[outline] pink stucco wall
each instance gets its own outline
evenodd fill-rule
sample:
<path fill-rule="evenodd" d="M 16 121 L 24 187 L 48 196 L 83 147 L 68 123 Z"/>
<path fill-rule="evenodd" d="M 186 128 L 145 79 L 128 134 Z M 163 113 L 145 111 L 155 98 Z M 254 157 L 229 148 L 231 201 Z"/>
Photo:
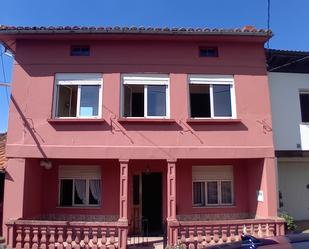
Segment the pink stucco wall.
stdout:
<path fill-rule="evenodd" d="M 231 160 L 227 159 L 205 160 L 180 160 L 177 164 L 177 191 L 177 215 L 200 214 L 228 214 L 226 213 L 241 214 L 248 213 L 250 217 L 262 218 L 273 217 L 277 216 L 277 205 L 276 174 L 276 166 L 274 163 L 274 159 L 266 158 L 268 159 L 249 159 Z M 234 205 L 223 207 L 193 207 L 192 202 L 192 166 L 207 166 L 210 165 L 233 165 L 233 179 Z M 264 201 L 257 201 L 257 191 L 259 190 L 263 191 L 264 197 Z"/>
<path fill-rule="evenodd" d="M 248 190 L 248 180 L 247 178 L 248 164 L 247 160 L 199 160 L 195 161 L 187 160 L 181 160 L 177 165 L 177 215 L 199 214 L 230 213 L 250 213 L 248 199 L 248 194 L 253 195 Z M 211 165 L 233 165 L 234 198 L 234 205 L 226 207 L 218 207 L 220 208 L 212 207 L 193 207 L 192 192 L 192 166 L 208 166 Z"/>
<path fill-rule="evenodd" d="M 5 179 L 4 196 L 3 217 L 3 231 L 4 235 L 7 235 L 7 228 L 4 224 L 11 219 L 17 219 L 24 216 L 23 215 L 24 196 L 25 176 L 26 160 L 21 158 L 10 158 L 7 162 L 6 172 Z"/>
<path fill-rule="evenodd" d="M 119 167 L 116 160 L 104 160 L 100 161 L 96 160 L 57 160 L 53 162 L 53 168 L 50 170 L 44 170 L 44 181 L 43 186 L 44 192 L 43 201 L 43 214 L 71 214 L 114 215 L 118 215 L 119 205 Z M 79 208 L 59 207 L 59 184 L 58 173 L 59 165 L 85 165 L 86 168 L 88 164 L 89 165 L 97 165 L 101 166 L 102 192 L 101 198 L 102 202 L 100 208 Z"/>
<path fill-rule="evenodd" d="M 40 215 L 43 211 L 43 196 L 47 193 L 43 186 L 43 184 L 45 181 L 43 168 L 39 165 L 39 161 L 36 159 L 26 159 L 25 177 L 24 188 L 23 211 L 23 217 L 35 217 Z"/>
<path fill-rule="evenodd" d="M 38 161 L 33 159 L 27 159 L 25 163 L 25 173 L 22 214 L 19 217 L 28 218 L 37 217 L 48 214 L 56 214 L 63 215 L 67 214 L 108 215 L 118 215 L 119 209 L 119 168 L 117 161 L 111 160 L 100 161 L 98 160 L 54 160 L 52 169 L 46 170 L 39 166 Z M 248 175 L 248 170 L 252 167 L 258 168 L 262 171 L 260 160 L 180 160 L 177 164 L 177 215 L 197 214 L 230 213 L 255 213 L 257 209 L 257 204 L 255 196 L 256 189 L 260 189 L 261 175 Z M 59 193 L 59 188 L 58 173 L 59 165 L 77 165 L 101 165 L 102 183 L 102 204 L 100 208 L 79 208 L 59 207 L 58 201 Z M 195 165 L 233 165 L 234 177 L 234 194 L 235 202 L 233 206 L 225 208 L 198 208 L 192 207 L 192 166 Z M 131 161 L 129 169 L 129 191 L 128 195 L 129 209 L 129 221 L 131 217 L 132 193 L 132 175 L 145 172 L 145 168 L 150 172 L 162 172 L 162 187 L 163 191 L 162 198 L 163 222 L 166 218 L 166 163 L 162 160 L 141 160 L 139 161 Z M 16 192 L 18 190 L 15 185 Z"/>
<path fill-rule="evenodd" d="M 276 174 L 277 170 L 276 161 L 274 158 L 267 158 L 263 159 L 257 160 L 255 164 L 249 164 L 248 171 L 248 177 L 249 181 L 248 190 L 253 194 L 248 196 L 249 204 L 250 209 L 252 213 L 256 215 L 257 218 L 264 217 L 273 217 L 277 216 L 277 204 L 278 200 L 277 183 L 277 178 Z M 257 197 L 256 194 L 257 189 L 263 191 L 264 198 L 264 202 L 256 202 Z"/>
<path fill-rule="evenodd" d="M 10 111 L 7 152 L 9 157 L 40 157 L 44 155 L 50 158 L 124 158 L 140 159 L 155 158 L 245 158 L 273 156 L 272 132 L 266 132 L 261 123 L 264 119 L 266 124 L 271 125 L 268 88 L 263 45 L 262 43 L 250 43 L 216 42 L 219 48 L 219 58 L 199 58 L 197 54 L 199 45 L 207 44 L 207 40 L 199 41 L 155 41 L 96 41 L 88 42 L 91 46 L 91 57 L 69 57 L 69 41 L 51 41 L 23 40 L 17 41 L 17 50 L 13 81 L 12 100 Z M 170 73 L 171 118 L 176 120 L 171 124 L 119 124 L 125 133 L 113 131 L 114 126 L 110 120 L 120 115 L 120 85 L 121 73 L 141 73 L 139 72 Z M 58 72 L 96 72 L 103 73 L 103 113 L 104 123 L 68 124 L 70 123 L 52 124 L 47 121 L 51 116 L 54 82 L 54 74 Z M 185 121 L 188 116 L 187 74 L 235 74 L 237 117 L 242 121 L 237 124 L 203 125 L 190 125 L 195 133 L 186 132 L 189 125 Z"/>
<path fill-rule="evenodd" d="M 22 218 L 31 218 L 49 214 L 63 215 L 68 214 L 107 215 L 119 215 L 119 166 L 117 160 L 52 160 L 53 166 L 51 170 L 46 170 L 39 166 L 38 161 L 34 159 L 26 159 L 26 165 L 24 186 L 23 207 Z M 264 170 L 264 159 L 240 159 L 238 160 L 219 159 L 215 160 L 178 160 L 176 170 L 177 215 L 231 213 L 236 214 L 247 213 L 254 216 L 261 217 L 269 217 L 269 208 L 270 203 L 266 199 L 262 204 L 256 201 L 256 190 L 263 190 L 267 197 L 267 191 L 273 182 L 271 178 L 269 186 L 263 186 L 267 183 L 267 179 L 262 175 Z M 96 165 L 101 165 L 102 187 L 102 204 L 100 208 L 81 208 L 59 207 L 59 186 L 58 173 L 59 165 Z M 217 165 L 233 165 L 234 199 L 234 205 L 225 207 L 192 207 L 192 166 L 200 166 Z M 129 163 L 128 212 L 129 221 L 131 219 L 133 187 L 132 183 L 133 175 L 148 172 L 158 172 L 162 173 L 162 217 L 164 222 L 166 220 L 167 210 L 166 176 L 167 168 L 166 161 L 162 160 L 134 160 Z"/>

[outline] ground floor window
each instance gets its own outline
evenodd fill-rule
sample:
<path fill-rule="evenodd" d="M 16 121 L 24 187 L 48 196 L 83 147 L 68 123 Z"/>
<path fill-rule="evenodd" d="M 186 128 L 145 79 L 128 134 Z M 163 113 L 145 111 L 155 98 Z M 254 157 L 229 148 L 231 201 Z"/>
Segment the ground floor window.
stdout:
<path fill-rule="evenodd" d="M 225 205 L 232 204 L 232 181 L 209 181 L 205 182 L 193 182 L 193 203 L 195 206 L 216 205 Z"/>
<path fill-rule="evenodd" d="M 233 173 L 232 166 L 194 166 L 192 172 L 193 192 L 193 206 L 200 206 L 223 205 L 229 205 L 233 204 Z"/>
<path fill-rule="evenodd" d="M 101 203 L 101 179 L 100 168 L 96 167 L 88 166 L 82 166 L 85 168 L 70 166 L 61 166 L 59 172 L 59 181 L 60 185 L 59 190 L 59 206 L 99 206 Z"/>

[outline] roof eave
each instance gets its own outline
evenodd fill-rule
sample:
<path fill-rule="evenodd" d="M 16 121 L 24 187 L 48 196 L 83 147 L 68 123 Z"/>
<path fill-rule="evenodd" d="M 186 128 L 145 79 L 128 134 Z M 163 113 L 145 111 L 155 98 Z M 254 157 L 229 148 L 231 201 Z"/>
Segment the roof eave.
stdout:
<path fill-rule="evenodd" d="M 26 34 L 24 35 L 35 34 L 128 34 L 126 35 L 132 34 L 137 35 L 135 34 L 162 35 L 187 35 L 192 36 L 196 35 L 201 36 L 199 35 L 214 36 L 222 35 L 243 36 L 258 36 L 272 38 L 272 32 L 248 31 L 192 31 L 153 31 L 143 30 L 145 31 L 133 30 L 109 30 L 105 29 L 101 30 L 96 29 L 94 30 L 82 30 L 77 30 L 0 30 L 0 34 L 7 35 L 19 35 Z"/>

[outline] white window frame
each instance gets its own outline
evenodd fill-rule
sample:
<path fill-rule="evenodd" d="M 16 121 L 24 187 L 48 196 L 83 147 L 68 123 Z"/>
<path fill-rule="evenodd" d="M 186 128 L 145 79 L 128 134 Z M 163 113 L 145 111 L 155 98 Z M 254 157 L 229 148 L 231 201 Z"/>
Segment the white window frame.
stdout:
<path fill-rule="evenodd" d="M 192 183 L 192 203 L 193 207 L 200 207 L 215 206 L 213 207 L 220 206 L 230 206 L 234 205 L 234 184 L 233 180 L 204 180 L 206 181 L 200 180 L 193 180 Z M 199 204 L 195 204 L 193 199 L 194 193 L 193 184 L 196 182 L 203 182 L 205 187 L 204 192 L 205 196 L 204 197 L 203 196 L 205 205 Z M 217 182 L 218 187 L 218 191 L 217 195 L 218 199 L 218 203 L 214 204 L 208 203 L 208 202 L 207 183 L 210 182 Z M 231 198 L 232 202 L 230 203 L 222 203 L 222 198 L 221 183 L 223 182 L 231 182 Z"/>
<path fill-rule="evenodd" d="M 195 207 L 212 207 L 229 206 L 233 206 L 234 204 L 234 176 L 233 178 L 234 167 L 231 165 L 215 165 L 203 166 L 199 165 L 201 166 L 193 166 L 192 169 L 192 206 Z M 208 202 L 207 183 L 209 182 L 217 182 L 218 186 L 218 203 L 216 204 L 209 204 Z M 197 204 L 194 203 L 194 182 L 203 182 L 204 184 L 204 197 L 203 195 L 205 205 Z M 224 181 L 231 182 L 231 203 L 222 203 L 221 188 L 221 182 L 226 182 Z M 207 175 L 207 173 L 212 171 L 206 171 L 212 169 L 210 168 L 220 170 L 216 172 L 215 173 L 215 177 L 212 175 Z M 224 174 L 226 176 L 223 176 L 219 177 L 218 174 L 222 174 L 226 170 L 230 173 Z M 193 174 L 194 170 L 196 170 L 196 174 Z M 197 173 L 199 175 L 196 177 Z M 203 173 L 203 169 L 205 170 Z"/>
<path fill-rule="evenodd" d="M 53 103 L 53 118 L 58 119 L 97 119 L 102 117 L 102 97 L 103 83 L 103 79 L 102 74 L 98 73 L 56 73 L 55 75 Z M 75 117 L 60 117 L 57 115 L 58 101 L 59 85 L 78 85 L 77 98 L 77 108 Z M 98 116 L 80 116 L 80 106 L 81 90 L 81 86 L 85 86 L 99 86 L 99 90 L 98 111 Z"/>
<path fill-rule="evenodd" d="M 302 110 L 300 100 L 300 95 L 303 94 L 309 95 L 309 90 L 307 89 L 299 89 L 299 95 L 298 93 L 299 102 L 300 118 L 300 123 L 302 124 L 304 124 L 308 125 L 309 123 L 309 122 L 302 121 Z"/>
<path fill-rule="evenodd" d="M 92 180 L 98 180 L 100 181 L 100 185 L 101 197 L 102 195 L 102 185 L 101 170 L 99 166 L 87 165 L 80 166 L 76 165 L 60 165 L 59 168 L 62 167 L 70 167 L 72 171 L 73 169 L 75 173 L 72 173 L 68 172 L 63 175 L 61 175 L 61 170 L 59 170 L 59 174 L 58 179 L 59 179 L 58 186 L 58 206 L 61 207 L 65 208 L 76 207 L 100 207 L 102 204 L 102 197 L 99 204 L 89 204 L 89 181 Z M 61 180 L 71 180 L 73 181 L 72 198 L 72 205 L 70 206 L 62 206 L 61 203 Z M 86 180 L 86 199 L 87 203 L 85 204 L 76 204 L 74 203 L 75 197 L 75 180 Z M 98 175 L 94 175 L 93 173 L 81 172 L 79 175 L 78 171 L 83 167 L 86 167 L 84 168 L 90 167 L 94 168 L 100 172 L 100 174 Z"/>
<path fill-rule="evenodd" d="M 205 190 L 206 190 L 205 181 L 200 181 L 196 180 L 194 181 L 193 179 L 192 184 L 192 205 L 195 207 L 204 207 L 206 203 L 206 198 L 205 200 L 206 195 Z M 204 196 L 202 196 L 202 200 L 203 202 L 201 203 L 194 203 L 194 183 L 204 183 Z M 204 201 L 205 204 L 203 204 Z"/>
<path fill-rule="evenodd" d="M 169 119 L 170 115 L 170 86 L 169 88 L 170 82 L 169 75 L 164 74 L 124 74 L 122 75 L 121 86 L 121 116 L 129 119 L 144 118 L 154 119 L 159 118 Z M 144 87 L 144 116 L 142 117 L 125 117 L 124 114 L 124 89 L 125 85 L 143 85 Z M 164 116 L 149 116 L 147 112 L 148 110 L 148 89 L 148 85 L 162 85 L 166 86 L 166 115 Z"/>
<path fill-rule="evenodd" d="M 236 105 L 235 88 L 234 79 L 233 75 L 189 75 L 188 78 L 188 83 L 190 87 L 190 84 L 205 85 L 209 85 L 210 103 L 210 109 L 211 113 L 210 117 L 191 117 L 190 95 L 190 91 L 188 88 L 189 104 L 189 112 L 190 118 L 199 119 L 237 119 Z M 231 110 L 231 116 L 215 116 L 214 113 L 213 87 L 213 85 L 214 85 L 229 85 L 230 87 Z"/>

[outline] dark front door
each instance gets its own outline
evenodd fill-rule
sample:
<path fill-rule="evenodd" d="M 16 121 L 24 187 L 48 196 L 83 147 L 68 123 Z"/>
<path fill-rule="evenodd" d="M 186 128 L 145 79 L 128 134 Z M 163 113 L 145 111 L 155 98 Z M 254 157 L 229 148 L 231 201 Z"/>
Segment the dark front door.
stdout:
<path fill-rule="evenodd" d="M 142 225 L 144 234 L 150 236 L 162 235 L 162 173 L 143 173 L 142 178 Z"/>

